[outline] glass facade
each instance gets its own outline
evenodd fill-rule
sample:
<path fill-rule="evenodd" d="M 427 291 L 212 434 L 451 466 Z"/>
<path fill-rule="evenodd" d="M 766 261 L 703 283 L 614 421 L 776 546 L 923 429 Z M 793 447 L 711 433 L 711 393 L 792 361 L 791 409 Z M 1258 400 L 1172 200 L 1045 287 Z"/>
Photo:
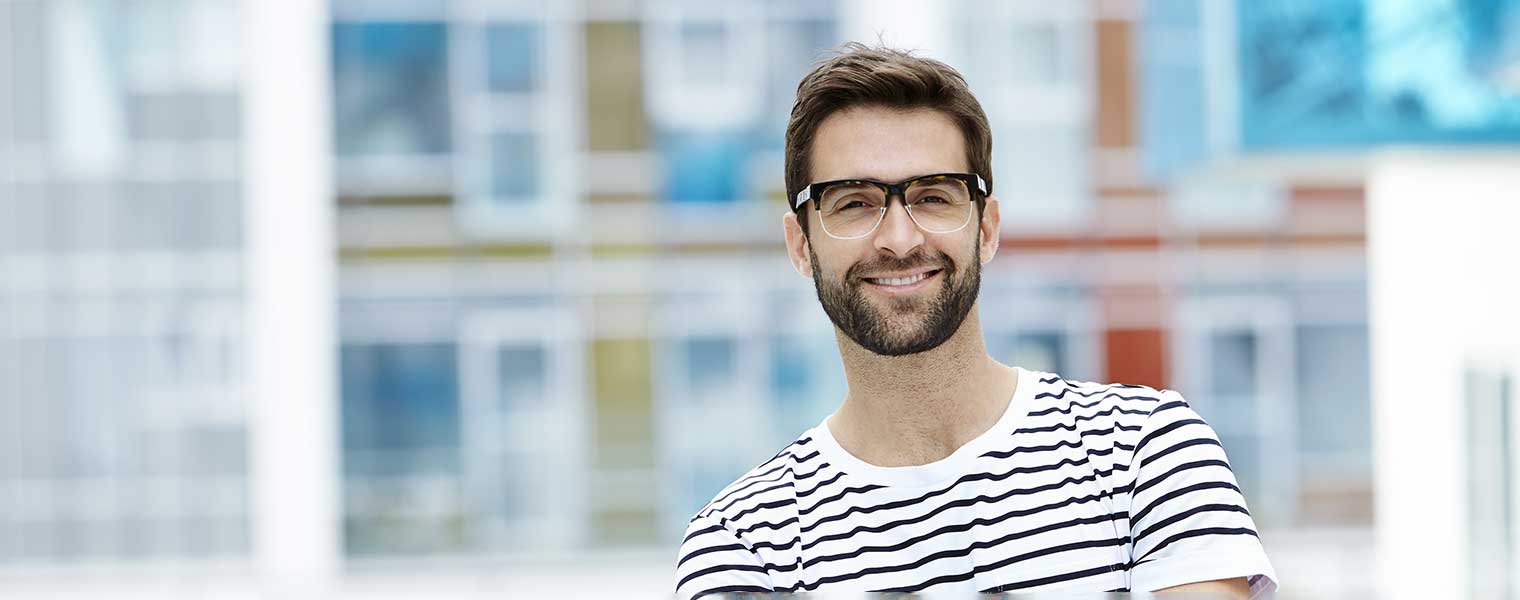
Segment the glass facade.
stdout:
<path fill-rule="evenodd" d="M 1145 3 L 1137 66 L 1143 72 L 1141 106 L 1146 165 L 1154 174 L 1171 174 L 1211 156 L 1241 152 L 1351 148 L 1388 143 L 1492 143 L 1520 141 L 1520 97 L 1513 84 L 1512 65 L 1520 56 L 1520 1 L 1502 0 L 1474 2 L 1439 0 L 1341 0 L 1307 3 L 1296 0 L 1214 3 L 1197 0 L 1166 0 Z"/>
<path fill-rule="evenodd" d="M 1316 4 L 1316 11 L 1304 12 L 1293 2 L 1252 2 L 1239 4 L 1242 141 L 1247 148 L 1395 142 L 1468 142 L 1520 140 L 1520 98 L 1504 80 L 1503 67 L 1520 55 L 1513 41 L 1520 32 L 1520 1 L 1473 2 L 1368 0 L 1344 0 Z"/>

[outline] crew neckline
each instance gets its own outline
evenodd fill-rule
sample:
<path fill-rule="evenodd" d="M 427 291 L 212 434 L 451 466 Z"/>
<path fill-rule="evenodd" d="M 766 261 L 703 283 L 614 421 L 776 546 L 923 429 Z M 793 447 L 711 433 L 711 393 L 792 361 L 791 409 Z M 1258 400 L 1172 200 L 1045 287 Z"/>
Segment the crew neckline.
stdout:
<path fill-rule="evenodd" d="M 1016 376 L 1016 388 L 1003 414 L 990 428 L 966 443 L 946 457 L 923 465 L 892 467 L 877 466 L 861 460 L 844 449 L 833 435 L 828 424 L 833 414 L 826 416 L 815 428 L 820 454 L 826 461 L 852 478 L 876 484 L 897 487 L 923 487 L 948 482 L 969 472 L 967 465 L 985 452 L 1005 441 L 1005 437 L 1013 434 L 1031 410 L 1041 373 L 1015 366 Z"/>

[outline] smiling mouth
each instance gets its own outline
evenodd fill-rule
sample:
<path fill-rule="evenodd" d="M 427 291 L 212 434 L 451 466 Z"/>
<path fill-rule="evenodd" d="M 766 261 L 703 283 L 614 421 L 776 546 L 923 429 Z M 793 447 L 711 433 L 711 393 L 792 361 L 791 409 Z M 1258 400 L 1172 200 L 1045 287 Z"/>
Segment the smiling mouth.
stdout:
<path fill-rule="evenodd" d="M 878 285 L 891 286 L 902 286 L 911 285 L 932 277 L 940 272 L 940 268 L 906 277 L 894 278 L 863 278 L 868 282 Z"/>

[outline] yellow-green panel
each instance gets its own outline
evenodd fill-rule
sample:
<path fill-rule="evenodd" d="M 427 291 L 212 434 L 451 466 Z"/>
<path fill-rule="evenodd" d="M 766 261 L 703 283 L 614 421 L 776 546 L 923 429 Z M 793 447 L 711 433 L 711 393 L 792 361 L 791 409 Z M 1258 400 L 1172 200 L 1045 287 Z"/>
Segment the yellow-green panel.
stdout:
<path fill-rule="evenodd" d="M 643 194 L 626 194 L 604 193 L 588 193 L 586 196 L 586 201 L 591 204 L 629 204 L 646 203 L 651 201 L 650 196 Z"/>
<path fill-rule="evenodd" d="M 653 410 L 651 368 L 651 345 L 648 339 L 598 339 L 593 342 L 591 367 L 594 382 L 598 468 L 633 468 L 654 466 Z"/>
<path fill-rule="evenodd" d="M 443 194 L 399 194 L 395 195 L 342 195 L 337 198 L 339 206 L 447 206 L 453 204 L 454 199 L 451 195 Z"/>
<path fill-rule="evenodd" d="M 643 150 L 649 148 L 649 135 L 642 90 L 640 26 L 636 23 L 619 21 L 598 21 L 585 24 L 586 94 L 588 147 L 592 151 L 624 151 Z"/>
<path fill-rule="evenodd" d="M 605 511 L 597 513 L 593 518 L 593 526 L 598 544 L 627 545 L 645 545 L 659 538 L 658 516 L 654 511 L 640 510 L 626 510 L 622 511 Z"/>
<path fill-rule="evenodd" d="M 475 258 L 545 258 L 552 255 L 552 249 L 549 245 L 541 243 L 518 244 L 411 246 L 380 246 L 346 247 L 338 249 L 339 259 L 343 261 L 384 260 L 449 260 Z"/>
<path fill-rule="evenodd" d="M 621 244 L 599 243 L 592 246 L 592 256 L 596 258 L 616 258 L 636 256 L 644 256 L 654 254 L 660 249 L 653 243 L 629 243 Z"/>

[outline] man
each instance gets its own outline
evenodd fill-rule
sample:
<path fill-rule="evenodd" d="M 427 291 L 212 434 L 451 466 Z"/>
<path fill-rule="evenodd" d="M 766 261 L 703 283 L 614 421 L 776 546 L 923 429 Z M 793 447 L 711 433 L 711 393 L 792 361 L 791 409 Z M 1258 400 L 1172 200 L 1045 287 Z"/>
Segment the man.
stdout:
<path fill-rule="evenodd" d="M 728 592 L 910 592 L 966 598 L 978 592 L 1189 590 L 1240 598 L 1270 596 L 1278 585 L 1216 435 L 1176 392 L 1136 386 L 1086 383 L 1000 364 L 985 351 L 978 315 L 980 267 L 995 255 L 999 238 L 999 210 L 990 172 L 991 137 L 986 117 L 960 75 L 945 64 L 894 50 L 851 44 L 802 79 L 786 135 L 786 186 L 793 210 L 782 218 L 790 258 L 800 273 L 813 279 L 820 302 L 833 323 L 849 388 L 838 411 L 721 492 L 692 518 L 678 557 L 676 590 L 681 599 Z"/>

